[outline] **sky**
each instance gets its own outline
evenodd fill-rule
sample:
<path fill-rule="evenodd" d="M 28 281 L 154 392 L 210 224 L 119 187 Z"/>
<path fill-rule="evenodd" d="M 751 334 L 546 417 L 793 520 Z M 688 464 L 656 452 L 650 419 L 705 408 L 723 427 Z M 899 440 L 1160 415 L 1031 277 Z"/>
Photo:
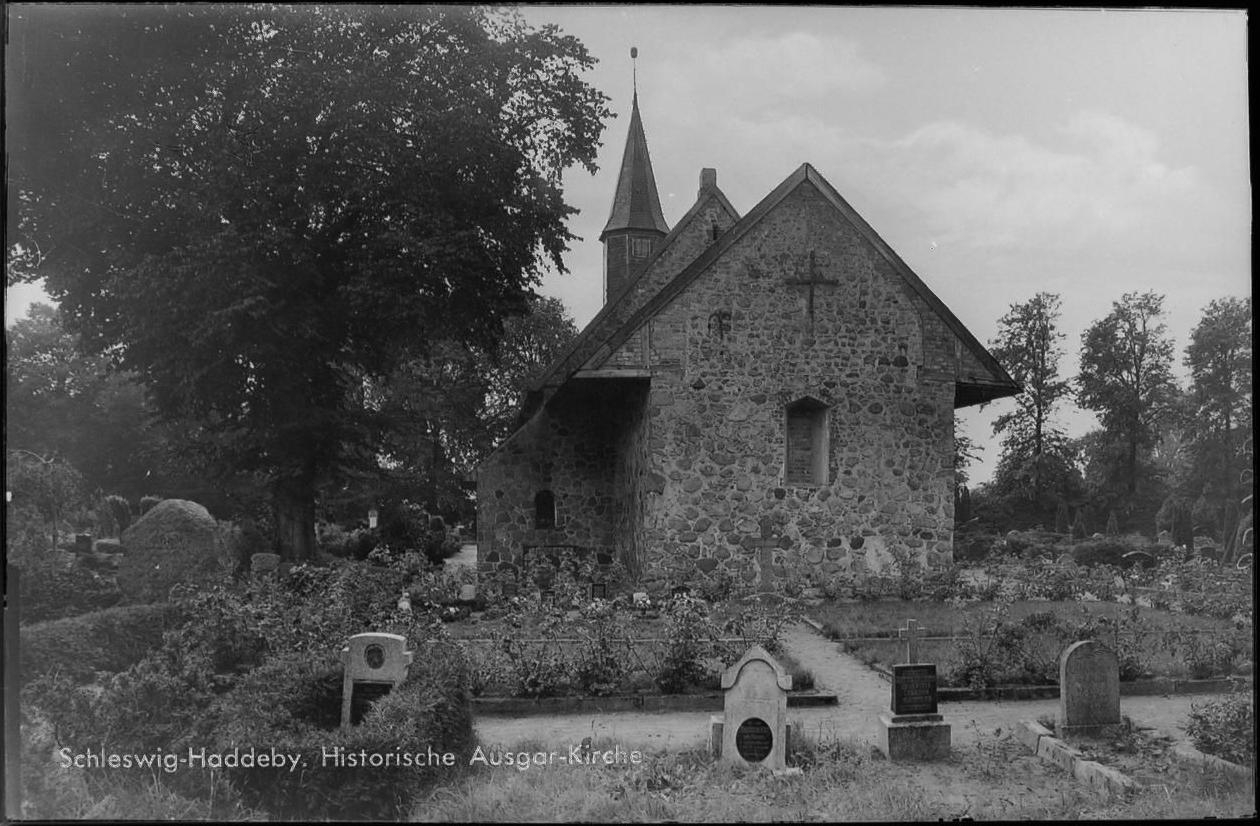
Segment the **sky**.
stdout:
<path fill-rule="evenodd" d="M 605 5 L 522 8 L 524 18 L 533 25 L 553 24 L 581 40 L 599 62 L 586 79 L 608 97 L 616 117 L 607 125 L 594 176 L 579 168 L 565 175 L 565 200 L 578 210 L 569 227 L 578 237 L 565 257 L 568 274 L 548 273 L 539 291 L 562 299 L 580 328 L 594 316 L 603 300 L 600 231 L 607 220 L 626 134 L 634 78 L 663 210 L 671 227 L 695 201 L 701 167 L 716 167 L 719 186 L 743 215 L 802 163 L 811 162 L 983 343 L 989 342 L 1010 306 L 1044 290 L 1062 296 L 1063 375 L 1074 376 L 1082 332 L 1126 292 L 1153 290 L 1165 296 L 1166 324 L 1180 355 L 1205 306 L 1215 298 L 1250 295 L 1250 184 L 1245 12 L 1235 11 Z M 1014 404 L 1004 400 L 961 412 L 964 432 L 984 449 L 971 472 L 973 484 L 988 480 L 999 455 L 990 422 Z M 6 291 L 6 326 L 41 294 L 34 287 Z M 1072 436 L 1096 426 L 1091 414 L 1068 410 L 1059 420 Z M 638 47 L 637 71 L 632 68 L 630 47 Z"/>
<path fill-rule="evenodd" d="M 990 342 L 1009 307 L 1045 290 L 1061 295 L 1064 376 L 1076 374 L 1081 334 L 1127 292 L 1153 290 L 1165 296 L 1166 325 L 1180 356 L 1205 306 L 1215 298 L 1250 295 L 1251 218 L 1245 15 L 1242 11 L 1145 11 L 703 6 L 526 7 L 523 15 L 533 24 L 553 23 L 583 42 L 599 63 L 587 79 L 607 95 L 617 117 L 606 128 L 596 176 L 577 169 L 565 178 L 566 201 L 580 210 L 570 227 L 580 238 L 565 259 L 569 273 L 548 275 L 541 291 L 563 299 L 581 328 L 603 302 L 600 232 L 608 217 L 626 134 L 635 74 L 644 128 L 666 219 L 672 226 L 695 201 L 701 167 L 716 167 L 719 187 L 744 215 L 804 161 L 813 164 L 983 343 Z M 964 431 L 983 449 L 971 472 L 973 485 L 989 480 L 1000 453 L 990 423 L 1015 403 L 1003 400 L 960 411 Z M 1058 422 L 1074 437 L 1097 426 L 1091 413 L 1066 409 Z"/>

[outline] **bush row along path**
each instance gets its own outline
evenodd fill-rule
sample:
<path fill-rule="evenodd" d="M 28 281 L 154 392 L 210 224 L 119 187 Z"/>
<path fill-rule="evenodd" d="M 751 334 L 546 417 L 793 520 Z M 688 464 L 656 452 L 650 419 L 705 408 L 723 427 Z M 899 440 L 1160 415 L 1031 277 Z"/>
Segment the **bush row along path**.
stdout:
<path fill-rule="evenodd" d="M 483 744 L 508 747 L 518 743 L 534 743 L 545 750 L 562 750 L 588 736 L 605 743 L 649 750 L 677 752 L 706 747 L 710 712 L 620 712 L 530 716 L 517 718 L 482 717 L 476 720 L 476 730 Z M 837 706 L 789 709 L 789 717 L 803 733 L 817 741 L 844 739 L 875 746 L 878 713 L 889 708 L 892 687 L 875 672 L 803 623 L 785 628 L 782 639 L 785 649 L 814 674 L 817 689 L 837 694 Z M 940 705 L 940 711 L 952 726 L 952 745 L 956 751 L 974 750 L 981 737 L 991 739 L 997 729 L 1003 737 L 1021 721 L 1056 714 L 1058 699 L 947 702 Z M 1121 712 L 1144 724 L 1164 729 L 1185 741 L 1184 726 L 1192 703 L 1204 703 L 1210 696 L 1180 695 L 1165 697 L 1121 697 Z"/>

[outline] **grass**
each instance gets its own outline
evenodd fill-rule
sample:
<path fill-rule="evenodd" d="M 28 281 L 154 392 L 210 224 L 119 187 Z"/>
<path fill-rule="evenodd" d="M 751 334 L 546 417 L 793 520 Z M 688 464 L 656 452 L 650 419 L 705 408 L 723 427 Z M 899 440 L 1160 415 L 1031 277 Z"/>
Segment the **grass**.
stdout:
<path fill-rule="evenodd" d="M 795 760 L 803 771 L 796 776 L 776 776 L 765 770 L 743 770 L 716 762 L 703 752 L 647 754 L 637 766 L 552 767 L 522 771 L 506 768 L 469 770 L 414 805 L 412 821 L 525 822 L 599 822 L 824 821 L 1000 819 L 1077 819 L 1188 816 L 1240 817 L 1254 814 L 1254 790 L 1249 784 L 1221 782 L 1212 778 L 1175 775 L 1165 783 L 1125 801 L 1106 801 L 1031 754 L 1019 754 L 1009 738 L 994 742 L 1003 770 L 986 772 L 973 755 L 956 752 L 949 761 L 930 764 L 891 764 L 854 742 L 835 738 L 813 738 L 807 733 L 794 738 Z M 543 748 L 534 741 L 514 747 L 527 751 Z"/>

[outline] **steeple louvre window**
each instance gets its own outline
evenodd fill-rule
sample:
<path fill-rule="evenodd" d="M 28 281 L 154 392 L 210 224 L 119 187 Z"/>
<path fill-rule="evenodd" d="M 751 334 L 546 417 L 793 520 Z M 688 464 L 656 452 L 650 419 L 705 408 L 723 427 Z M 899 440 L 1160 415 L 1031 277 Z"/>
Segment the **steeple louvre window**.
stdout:
<path fill-rule="evenodd" d="M 636 238 L 631 238 L 631 255 L 636 258 L 646 258 L 651 254 L 652 248 L 652 240 L 649 238 Z"/>

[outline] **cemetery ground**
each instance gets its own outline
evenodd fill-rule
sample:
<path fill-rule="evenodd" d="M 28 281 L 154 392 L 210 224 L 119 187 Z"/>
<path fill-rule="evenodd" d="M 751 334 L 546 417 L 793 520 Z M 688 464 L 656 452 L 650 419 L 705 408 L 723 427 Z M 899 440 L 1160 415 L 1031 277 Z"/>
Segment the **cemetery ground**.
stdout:
<path fill-rule="evenodd" d="M 466 548 L 445 568 L 402 553 L 300 566 L 245 565 L 233 576 L 210 576 L 204 567 L 209 542 L 164 556 L 163 573 L 173 575 L 181 553 L 195 556 L 194 579 L 153 597 L 152 569 L 122 590 L 137 597 L 22 627 L 24 816 L 45 818 L 482 820 L 841 820 L 1241 816 L 1255 813 L 1253 774 L 1240 778 L 1173 760 L 1169 745 L 1153 738 L 1156 730 L 1253 767 L 1251 572 L 1171 550 L 1150 570 L 996 556 L 936 573 L 896 568 L 837 588 L 806 586 L 786 598 L 758 599 L 727 582 L 724 590 L 634 597 L 630 586 L 593 600 L 578 571 L 558 572 L 549 595 L 523 587 L 514 596 L 473 579 Z M 1067 644 L 1087 637 L 1114 649 L 1120 711 L 1151 730 L 1100 739 L 1083 756 L 1127 772 L 1145 786 L 1125 794 L 1106 794 L 1034 753 L 1020 733 L 1023 720 L 1053 725 L 1059 710 L 1057 656 Z M 786 695 L 792 745 L 785 772 L 742 768 L 712 756 L 709 719 L 724 703 L 720 678 L 730 664 L 757 644 L 833 704 L 798 706 Z M 890 761 L 879 751 L 879 712 L 889 710 L 891 685 L 880 669 L 906 659 L 896 633 L 913 617 L 925 634 L 917 659 L 938 661 L 943 717 L 952 730 L 949 753 L 931 761 Z M 254 767 L 147 771 L 65 767 L 65 756 L 99 749 L 138 755 L 280 751 L 302 763 L 302 771 Z M 638 752 L 637 763 L 506 766 L 469 762 L 477 747 L 499 754 L 566 753 L 587 741 L 591 752 Z M 451 764 L 373 768 L 326 761 L 326 753 L 418 753 L 428 748 L 455 756 Z M 554 713 L 485 714 L 486 700 L 495 695 Z M 673 711 L 600 711 L 627 697 Z M 1036 688 L 1035 699 L 1011 700 L 998 687 Z M 371 686 L 373 668 L 389 676 L 389 687 Z M 1232 681 L 1237 694 L 1180 693 L 1222 688 Z M 210 534 L 213 524 L 190 524 L 185 530 Z"/>

